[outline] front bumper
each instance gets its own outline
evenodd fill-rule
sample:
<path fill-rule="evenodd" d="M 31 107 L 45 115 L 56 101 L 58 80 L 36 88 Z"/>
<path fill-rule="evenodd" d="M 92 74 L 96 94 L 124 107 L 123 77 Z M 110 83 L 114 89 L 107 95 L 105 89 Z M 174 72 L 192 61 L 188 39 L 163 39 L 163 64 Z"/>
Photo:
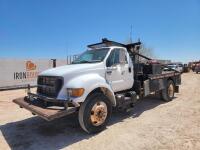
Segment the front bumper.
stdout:
<path fill-rule="evenodd" d="M 27 92 L 27 96 L 19 98 L 13 100 L 13 102 L 17 104 L 22 108 L 24 108 L 31 112 L 46 120 L 49 121 L 68 115 L 77 111 L 78 111 L 79 107 L 80 107 L 79 103 L 76 103 L 69 99 L 59 99 L 47 97 L 42 95 L 38 94 L 31 93 L 30 89 L 30 85 L 28 85 Z M 50 105 L 47 103 L 45 102 L 51 102 Z"/>
<path fill-rule="evenodd" d="M 30 91 L 26 94 L 28 95 L 28 99 L 33 100 L 41 100 L 45 102 L 51 102 L 51 105 L 58 105 L 56 104 L 60 105 L 60 104 L 65 107 L 71 106 L 74 107 L 80 107 L 80 104 L 76 102 L 75 102 L 71 99 L 70 98 L 64 99 L 51 98 L 43 95 L 32 93 Z"/>
<path fill-rule="evenodd" d="M 78 107 L 69 107 L 65 108 L 61 107 L 45 107 L 43 103 L 40 101 L 36 99 L 33 100 L 29 98 L 26 96 L 27 97 L 18 98 L 13 100 L 13 102 L 17 104 L 22 108 L 24 108 L 31 112 L 48 121 L 54 120 L 54 119 L 62 117 L 73 113 L 77 111 L 78 111 Z"/>
<path fill-rule="evenodd" d="M 60 99 L 48 97 L 40 94 L 37 94 L 29 92 L 27 94 L 30 99 L 39 99 L 47 102 L 60 103 L 67 103 L 65 102 L 70 101 L 69 97 L 68 99 Z"/>

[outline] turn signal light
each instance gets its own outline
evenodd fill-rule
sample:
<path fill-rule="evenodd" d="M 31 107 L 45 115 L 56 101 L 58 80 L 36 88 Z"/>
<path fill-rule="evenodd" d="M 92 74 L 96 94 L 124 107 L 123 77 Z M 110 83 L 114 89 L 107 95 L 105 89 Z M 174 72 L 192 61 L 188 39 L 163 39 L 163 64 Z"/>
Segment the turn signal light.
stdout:
<path fill-rule="evenodd" d="M 84 92 L 84 88 L 75 88 L 73 89 L 68 89 L 70 94 L 70 96 L 77 97 L 78 97 L 82 96 Z"/>

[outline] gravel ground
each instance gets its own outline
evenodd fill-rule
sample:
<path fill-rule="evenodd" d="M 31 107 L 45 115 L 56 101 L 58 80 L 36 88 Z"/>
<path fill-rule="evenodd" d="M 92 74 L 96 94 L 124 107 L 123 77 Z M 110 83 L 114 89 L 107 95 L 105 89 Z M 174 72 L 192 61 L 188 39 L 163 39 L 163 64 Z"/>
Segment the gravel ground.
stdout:
<path fill-rule="evenodd" d="M 50 150 L 59 149 L 82 150 L 109 149 L 113 150 L 117 149 L 121 150 L 128 149 L 132 150 L 143 149 L 151 150 L 170 149 L 179 150 L 189 149 L 194 150 L 200 149 L 200 75 L 192 73 L 182 74 L 182 84 L 180 87 L 180 93 L 175 95 L 175 99 L 172 102 L 164 103 L 157 97 L 149 97 L 140 102 L 130 114 L 125 114 L 117 112 L 114 112 L 108 127 L 101 133 L 93 135 L 86 134 L 79 126 L 76 114 L 55 120 L 51 122 L 47 122 L 36 116 L 32 116 L 32 114 L 24 109 L 20 109 L 16 104 L 12 103 L 12 99 L 26 95 L 25 94 L 25 90 L 17 90 L 0 92 L 0 150 L 13 149 L 21 150 L 24 149 L 46 149 Z"/>

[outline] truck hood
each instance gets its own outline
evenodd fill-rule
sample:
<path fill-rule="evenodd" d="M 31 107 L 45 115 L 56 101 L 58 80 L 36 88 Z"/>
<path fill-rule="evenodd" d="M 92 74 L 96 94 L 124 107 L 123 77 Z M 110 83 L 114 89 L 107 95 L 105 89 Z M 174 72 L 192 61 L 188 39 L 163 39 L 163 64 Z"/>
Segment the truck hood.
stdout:
<path fill-rule="evenodd" d="M 46 70 L 40 73 L 39 75 L 46 76 L 65 76 L 67 74 L 75 74 L 83 72 L 86 72 L 99 69 L 101 68 L 102 70 L 103 63 L 101 62 L 102 63 L 84 64 L 72 64 L 58 67 Z"/>

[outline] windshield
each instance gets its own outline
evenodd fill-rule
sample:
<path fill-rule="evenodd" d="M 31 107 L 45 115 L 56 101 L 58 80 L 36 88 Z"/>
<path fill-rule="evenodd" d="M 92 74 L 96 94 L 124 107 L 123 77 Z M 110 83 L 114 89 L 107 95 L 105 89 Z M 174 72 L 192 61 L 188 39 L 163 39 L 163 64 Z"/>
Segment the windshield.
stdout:
<path fill-rule="evenodd" d="M 109 48 L 101 48 L 103 49 L 99 49 L 89 50 L 83 53 L 76 59 L 71 63 L 73 64 L 88 63 L 92 63 L 99 62 L 103 61 L 105 57 L 109 50 Z"/>

